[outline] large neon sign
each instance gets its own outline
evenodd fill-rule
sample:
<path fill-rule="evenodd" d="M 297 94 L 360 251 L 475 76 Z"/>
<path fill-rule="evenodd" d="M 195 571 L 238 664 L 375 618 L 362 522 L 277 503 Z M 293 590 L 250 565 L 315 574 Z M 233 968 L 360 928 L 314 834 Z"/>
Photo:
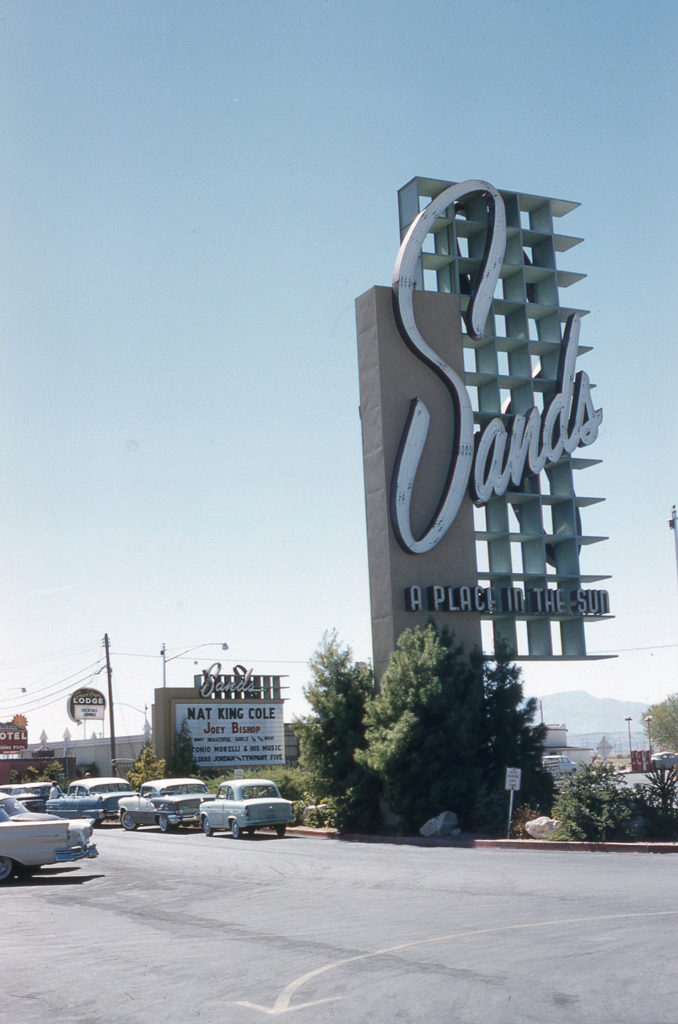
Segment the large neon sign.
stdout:
<path fill-rule="evenodd" d="M 502 197 L 487 181 L 471 180 L 445 188 L 414 220 L 401 245 L 393 275 L 394 310 L 399 332 L 407 345 L 444 383 L 453 405 L 456 436 L 441 497 L 430 523 L 418 539 L 411 529 L 411 504 L 416 476 L 429 431 L 430 414 L 426 405 L 418 396 L 412 400 L 393 473 L 391 492 L 391 522 L 400 546 L 415 555 L 431 551 L 447 533 L 469 489 L 475 504 L 483 505 L 494 495 L 504 495 L 511 484 L 518 488 L 527 472 L 537 476 L 549 464 L 556 464 L 564 454 L 571 455 L 579 446 L 588 446 L 596 440 L 603 413 L 593 405 L 588 374 L 574 371 L 580 332 L 580 313 L 573 313 L 566 321 L 558 377 L 558 389 L 542 414 L 534 405 L 529 411 L 510 415 L 507 426 L 506 417 L 496 416 L 474 436 L 473 406 L 463 380 L 427 342 L 416 325 L 413 304 L 416 262 L 420 259 L 424 240 L 441 213 L 463 199 L 480 196 L 485 200 L 488 214 L 488 229 L 481 271 L 474 285 L 465 318 L 469 336 L 481 340 L 506 250 L 506 219 Z"/>
<path fill-rule="evenodd" d="M 588 348 L 580 341 L 585 310 L 569 304 L 565 291 L 586 276 L 564 265 L 560 256 L 584 240 L 561 230 L 557 222 L 578 207 L 578 202 L 497 188 L 480 178 L 458 183 L 417 176 L 399 190 L 400 245 L 390 287 L 374 286 L 356 302 L 369 571 L 375 672 L 382 674 L 401 631 L 429 620 L 448 625 L 469 650 L 476 646 L 488 651 L 500 641 L 521 658 L 587 658 L 585 623 L 610 616 L 609 595 L 598 587 L 607 576 L 589 563 L 592 546 L 605 539 L 592 530 L 596 516 L 583 511 L 603 500 L 579 489 L 580 473 L 598 462 L 587 453 L 600 434 L 603 417 L 588 374 L 577 364 Z"/>

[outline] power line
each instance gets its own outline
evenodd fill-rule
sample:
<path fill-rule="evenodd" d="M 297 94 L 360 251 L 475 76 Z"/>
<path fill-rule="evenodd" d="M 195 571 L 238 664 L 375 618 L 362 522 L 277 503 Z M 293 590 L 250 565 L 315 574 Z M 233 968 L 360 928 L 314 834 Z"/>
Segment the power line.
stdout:
<path fill-rule="evenodd" d="M 51 682 L 40 688 L 33 691 L 33 694 L 38 694 L 67 682 L 76 676 L 84 673 L 91 669 L 94 670 L 96 665 L 100 667 L 91 673 L 93 675 L 102 670 L 103 666 L 103 659 L 101 658 L 96 661 L 78 669 L 74 672 L 61 679 Z M 33 699 L 32 697 L 27 699 Z"/>
<path fill-rule="evenodd" d="M 80 684 L 88 682 L 103 670 L 105 666 L 97 661 L 72 674 L 48 685 L 28 696 L 21 696 L 14 700 L 4 702 L 0 711 L 0 715 L 4 716 L 10 713 L 6 708 L 13 710 L 34 712 L 51 705 L 62 699 L 64 695 Z M 99 666 L 95 671 L 88 671 L 98 664 Z M 43 693 L 43 698 L 37 695 Z M 54 687 L 61 687 L 55 690 Z M 48 689 L 51 692 L 45 693 Z"/>
<path fill-rule="evenodd" d="M 0 670 L 24 667 L 23 666 L 42 663 L 62 657 L 72 656 L 84 653 L 91 650 L 98 649 L 99 644 L 88 643 L 90 644 L 68 648 L 44 655 L 38 655 L 7 661 L 0 661 Z"/>
<path fill-rule="evenodd" d="M 668 644 L 657 644 L 640 647 L 625 648 L 621 648 L 599 651 L 594 651 L 588 652 L 592 655 L 599 654 L 614 654 L 644 651 L 651 651 L 678 647 L 678 643 L 670 643 Z"/>

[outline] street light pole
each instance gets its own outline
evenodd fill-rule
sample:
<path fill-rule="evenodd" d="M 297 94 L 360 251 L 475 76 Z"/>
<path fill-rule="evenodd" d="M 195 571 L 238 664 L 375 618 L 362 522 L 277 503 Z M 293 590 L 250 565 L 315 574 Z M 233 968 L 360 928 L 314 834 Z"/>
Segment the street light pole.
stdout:
<path fill-rule="evenodd" d="M 629 744 L 629 754 L 631 757 L 632 751 L 631 730 L 631 726 L 632 716 L 625 716 L 625 720 L 627 723 L 628 728 Z"/>
<path fill-rule="evenodd" d="M 646 716 L 644 719 L 647 725 L 648 741 L 650 756 L 652 755 L 651 725 L 652 721 L 652 716 Z"/>
<path fill-rule="evenodd" d="M 181 657 L 186 654 L 199 649 L 210 646 L 218 646 L 225 651 L 230 648 L 227 642 L 220 643 L 216 642 L 211 642 L 207 643 L 201 644 L 189 648 L 167 658 L 167 649 L 165 643 L 162 644 L 160 653 L 162 660 L 162 684 L 164 689 L 166 686 L 166 667 L 167 663 Z"/>
<path fill-rule="evenodd" d="M 674 532 L 674 538 L 676 561 L 677 578 L 678 576 L 678 515 L 675 504 L 672 508 L 671 518 L 668 521 L 669 526 Z"/>

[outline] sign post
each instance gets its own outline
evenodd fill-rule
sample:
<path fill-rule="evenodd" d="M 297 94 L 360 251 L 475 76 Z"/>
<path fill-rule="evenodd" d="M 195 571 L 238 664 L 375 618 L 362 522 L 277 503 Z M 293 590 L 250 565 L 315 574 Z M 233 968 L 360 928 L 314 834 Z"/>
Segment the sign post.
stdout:
<path fill-rule="evenodd" d="M 507 831 L 507 839 L 510 838 L 510 834 L 512 815 L 513 810 L 514 792 L 520 790 L 521 782 L 521 768 L 506 767 L 505 789 L 510 791 L 509 809 Z"/>

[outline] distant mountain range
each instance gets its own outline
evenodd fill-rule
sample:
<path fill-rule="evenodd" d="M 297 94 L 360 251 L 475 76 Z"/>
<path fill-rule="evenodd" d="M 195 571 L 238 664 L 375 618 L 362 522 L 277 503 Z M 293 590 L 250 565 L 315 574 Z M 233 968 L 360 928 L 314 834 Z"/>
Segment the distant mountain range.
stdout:
<path fill-rule="evenodd" d="M 585 691 L 565 691 L 540 697 L 543 720 L 546 725 L 563 724 L 568 728 L 568 745 L 581 745 L 595 748 L 604 735 L 618 752 L 628 753 L 629 743 L 628 725 L 624 719 L 631 716 L 631 745 L 635 750 L 647 747 L 647 739 L 641 724 L 648 707 L 647 703 L 606 698 L 597 698 Z"/>

